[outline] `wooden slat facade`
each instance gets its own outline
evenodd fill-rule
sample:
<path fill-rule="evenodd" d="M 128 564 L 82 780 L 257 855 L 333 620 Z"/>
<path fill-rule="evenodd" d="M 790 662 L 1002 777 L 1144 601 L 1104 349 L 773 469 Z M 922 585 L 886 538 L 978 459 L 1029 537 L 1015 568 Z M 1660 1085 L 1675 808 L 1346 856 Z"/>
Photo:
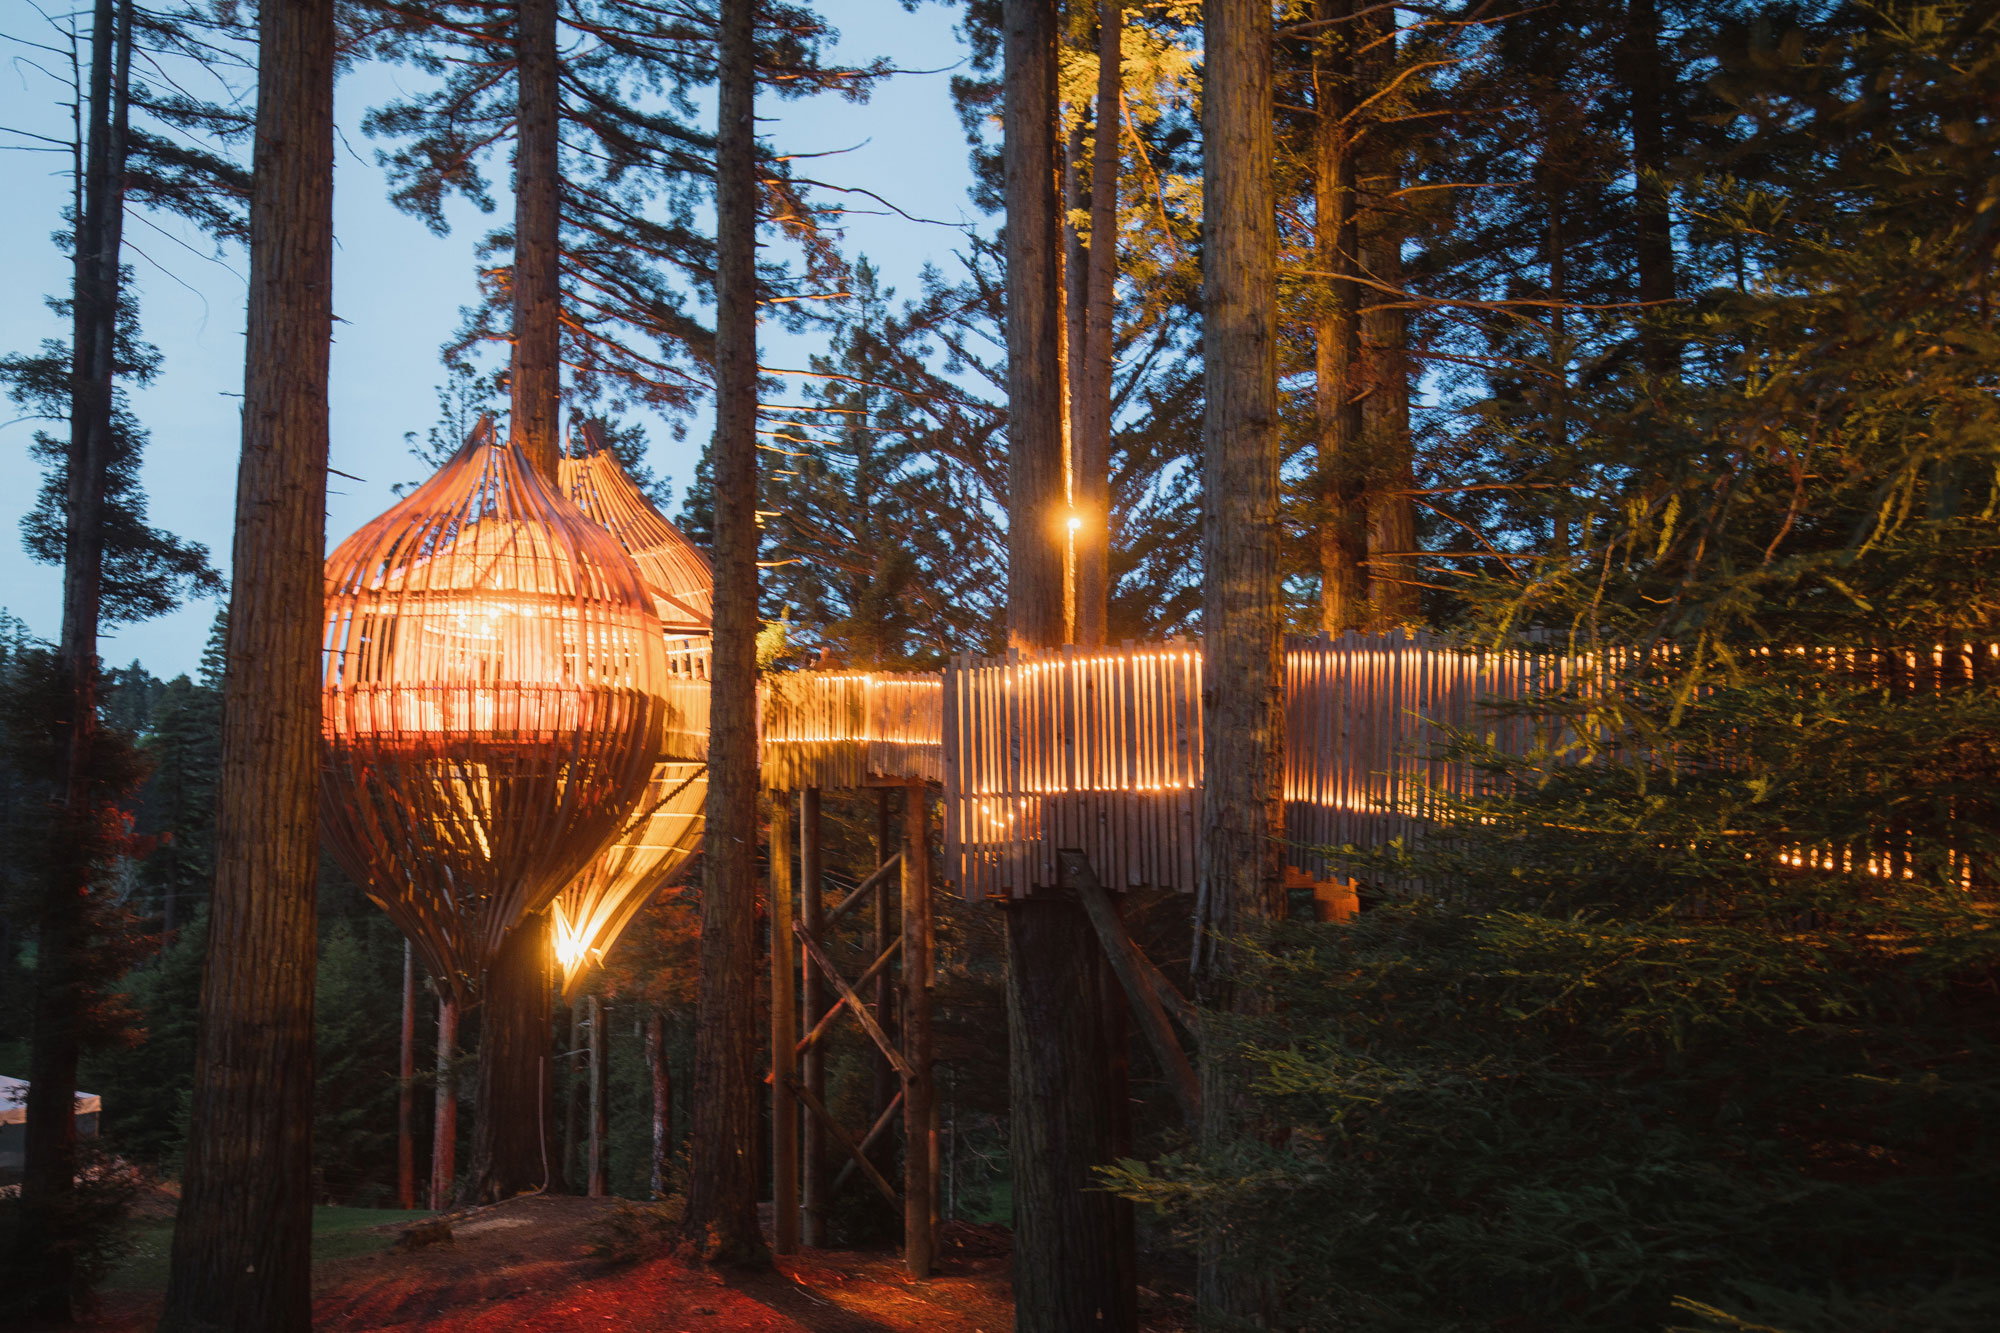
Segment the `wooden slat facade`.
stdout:
<path fill-rule="evenodd" d="M 760 764 L 762 783 L 768 789 L 840 788 L 909 783 L 937 784 L 943 780 L 942 727 L 943 677 L 937 673 L 806 671 L 765 675 L 759 682 Z"/>

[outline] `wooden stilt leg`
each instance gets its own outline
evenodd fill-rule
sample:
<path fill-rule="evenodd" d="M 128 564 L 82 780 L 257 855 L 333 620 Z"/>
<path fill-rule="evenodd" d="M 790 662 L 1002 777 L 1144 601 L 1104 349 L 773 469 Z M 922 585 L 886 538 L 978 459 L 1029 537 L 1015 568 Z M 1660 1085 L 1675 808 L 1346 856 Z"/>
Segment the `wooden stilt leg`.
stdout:
<path fill-rule="evenodd" d="M 450 1208 L 456 1177 L 457 1095 L 453 1066 L 457 1051 L 458 1006 L 450 996 L 439 996 L 436 1074 L 436 1092 L 432 1162 L 431 1205 L 433 1210 L 444 1211 Z"/>
<path fill-rule="evenodd" d="M 770 1042 L 772 1054 L 772 1163 L 774 1248 L 777 1254 L 792 1254 L 798 1250 L 799 1216 L 797 1145 L 797 1101 L 794 1078 L 796 1036 L 793 925 L 793 895 L 791 871 L 791 808 L 783 793 L 774 801 L 769 848 L 770 959 Z"/>
<path fill-rule="evenodd" d="M 800 916 L 805 929 L 817 939 L 824 933 L 824 904 L 822 896 L 820 790 L 809 787 L 800 793 Z M 825 1129 L 816 1117 L 807 1117 L 802 1127 L 803 1241 L 808 1248 L 825 1246 L 826 1182 L 827 1160 Z M 827 986 L 810 959 L 799 949 L 803 981 L 802 1016 L 804 1029 L 811 1030 L 829 1005 Z M 826 1096 L 824 1052 L 816 1045 L 803 1057 L 803 1084 L 809 1094 L 823 1102 Z"/>
<path fill-rule="evenodd" d="M 414 1209 L 416 1193 L 413 1130 L 413 1093 L 415 1030 L 415 969 L 412 945 L 406 940 L 404 946 L 402 1006 L 399 1051 L 397 1158 L 397 1207 L 405 1211 Z"/>
<path fill-rule="evenodd" d="M 905 789 L 902 837 L 902 899 L 904 1011 L 903 1049 L 909 1067 L 904 1086 L 905 1144 L 905 1257 L 907 1271 L 918 1280 L 931 1276 L 934 1252 L 935 1104 L 930 1030 L 932 946 L 927 795 L 920 786 Z"/>

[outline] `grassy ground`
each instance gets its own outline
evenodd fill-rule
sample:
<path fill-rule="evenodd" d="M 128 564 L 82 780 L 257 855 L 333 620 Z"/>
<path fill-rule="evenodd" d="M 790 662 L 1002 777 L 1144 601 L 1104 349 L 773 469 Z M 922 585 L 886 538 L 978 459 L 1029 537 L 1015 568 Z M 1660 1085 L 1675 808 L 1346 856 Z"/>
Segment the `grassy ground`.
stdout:
<path fill-rule="evenodd" d="M 316 1206 L 313 1210 L 313 1256 L 316 1264 L 383 1250 L 393 1244 L 397 1233 L 367 1230 L 378 1226 L 430 1216 L 429 1212 Z M 173 1224 L 169 1221 L 139 1223 L 134 1230 L 131 1250 L 107 1278 L 101 1289 L 112 1292 L 159 1291 L 166 1285 Z"/>

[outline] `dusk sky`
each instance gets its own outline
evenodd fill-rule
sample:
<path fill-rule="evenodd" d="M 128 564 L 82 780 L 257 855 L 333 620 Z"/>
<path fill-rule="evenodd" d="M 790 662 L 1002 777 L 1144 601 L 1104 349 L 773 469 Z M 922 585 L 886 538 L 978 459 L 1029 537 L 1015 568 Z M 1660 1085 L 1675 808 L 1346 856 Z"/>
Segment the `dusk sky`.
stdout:
<path fill-rule="evenodd" d="M 511 214 L 511 197 L 496 189 L 496 215 L 456 205 L 451 236 L 440 238 L 390 205 L 375 149 L 358 127 L 366 110 L 396 97 L 419 75 L 393 66 L 364 66 L 343 77 L 338 90 L 336 324 L 331 393 L 332 466 L 359 479 L 330 478 L 329 546 L 392 503 L 391 487 L 422 475 L 403 435 L 427 430 L 437 418 L 438 351 L 475 295 L 474 246 L 487 228 Z M 228 562 L 239 434 L 245 258 L 239 247 L 212 258 L 213 247 L 172 220 L 148 215 L 127 225 L 125 258 L 136 270 L 144 333 L 165 355 L 159 379 L 133 396 L 140 421 L 153 434 L 143 474 L 155 524 L 209 546 L 220 568 Z M 761 135 L 784 152 L 856 151 L 815 161 L 811 175 L 874 190 L 914 216 L 963 225 L 973 221 L 964 138 L 949 98 L 949 73 L 899 75 L 860 106 L 830 96 L 794 103 L 760 100 Z M 68 333 L 43 304 L 46 294 L 67 291 L 70 266 L 49 241 L 70 188 L 66 156 L 19 152 L 28 139 L 4 136 L 10 187 L 0 213 L 0 252 L 7 256 L 0 296 L 0 353 L 32 350 L 42 338 Z M 21 548 L 17 527 L 41 481 L 27 447 L 36 424 L 0 400 L 0 605 L 52 641 L 60 628 L 60 570 L 32 562 Z M 929 4 L 908 15 L 895 0 L 826 0 L 819 8 L 843 35 L 837 58 L 859 63 L 882 55 L 904 70 L 944 70 L 966 58 L 951 9 Z M 849 217 L 845 253 L 868 256 L 902 297 L 914 296 L 926 261 L 948 268 L 964 237 L 957 226 L 927 225 L 892 216 Z M 195 668 L 215 607 L 198 601 L 167 617 L 113 630 L 102 645 L 107 665 L 140 661 L 162 678 Z M 57 137 L 68 135 L 67 87 L 32 66 L 48 57 L 9 41 L 0 70 L 0 126 Z M 653 469 L 674 480 L 677 501 L 710 426 L 704 412 L 677 442 L 663 420 L 650 419 Z M 766 364 L 801 365 L 813 344 L 766 327 L 760 344 Z M 50 40 L 44 22 L 25 4 L 7 6 L 0 33 L 37 42 Z M 488 173 L 504 188 L 507 166 L 498 161 Z M 875 206 L 851 195 L 855 209 Z"/>

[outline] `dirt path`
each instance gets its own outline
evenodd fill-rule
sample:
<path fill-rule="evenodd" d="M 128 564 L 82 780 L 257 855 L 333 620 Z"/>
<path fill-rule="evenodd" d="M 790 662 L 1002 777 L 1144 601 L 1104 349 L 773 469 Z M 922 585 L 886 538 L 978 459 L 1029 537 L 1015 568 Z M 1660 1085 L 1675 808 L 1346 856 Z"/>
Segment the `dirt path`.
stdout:
<path fill-rule="evenodd" d="M 706 1333 L 710 1330 L 807 1330 L 843 1333 L 934 1330 L 938 1333 L 1007 1333 L 1013 1321 L 1003 1252 L 980 1232 L 956 1228 L 939 1276 L 921 1285 L 907 1278 L 894 1254 L 819 1252 L 781 1259 L 771 1272 L 727 1277 L 665 1257 L 617 1266 L 589 1254 L 594 1225 L 616 1202 L 569 1198 L 536 1198 L 496 1206 L 455 1225 L 452 1244 L 403 1253 L 388 1252 L 329 1263 L 316 1277 L 315 1328 L 326 1330 L 420 1329 L 454 1333 L 555 1333 L 570 1330 L 613 1330 L 623 1333 Z"/>
<path fill-rule="evenodd" d="M 770 1272 L 724 1276 L 665 1256 L 620 1265 L 592 1255 L 589 1247 L 618 1201 L 552 1197 L 514 1200 L 462 1218 L 453 1226 L 451 1242 L 403 1252 L 391 1249 L 320 1263 L 315 1273 L 315 1328 L 322 1333 L 359 1333 L 363 1330 L 421 1330 L 425 1333 L 559 1333 L 599 1329 L 617 1333 L 735 1333 L 747 1330 L 824 1333 L 1008 1333 L 1013 1324 L 1004 1231 L 954 1225 L 946 1229 L 939 1275 L 921 1285 L 905 1276 L 894 1253 L 819 1251 L 781 1259 Z M 109 1333 L 149 1331 L 158 1310 L 158 1292 L 111 1297 L 91 1329 Z M 385 1248 L 401 1230 L 382 1229 Z"/>

